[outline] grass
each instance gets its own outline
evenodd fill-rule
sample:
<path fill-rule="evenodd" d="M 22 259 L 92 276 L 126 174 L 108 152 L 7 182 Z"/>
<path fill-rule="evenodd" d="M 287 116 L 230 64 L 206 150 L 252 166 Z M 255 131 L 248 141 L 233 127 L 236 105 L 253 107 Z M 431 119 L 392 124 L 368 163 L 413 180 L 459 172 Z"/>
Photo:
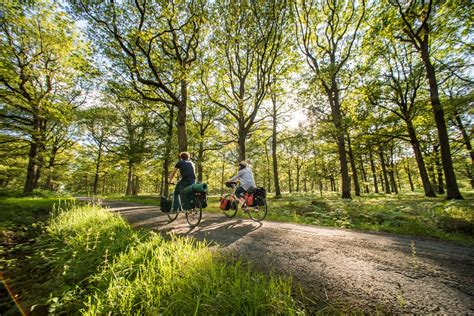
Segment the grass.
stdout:
<path fill-rule="evenodd" d="M 216 315 L 227 314 L 301 314 L 299 304 L 292 297 L 290 280 L 253 272 L 249 264 L 227 258 L 215 252 L 211 252 L 205 243 L 184 238 L 172 237 L 170 241 L 152 232 L 132 229 L 121 217 L 98 207 L 73 204 L 69 201 L 53 207 L 54 199 L 4 198 L 0 200 L 0 209 L 4 218 L 14 217 L 14 209 L 26 213 L 41 210 L 42 217 L 29 220 L 29 226 L 23 221 L 11 221 L 12 225 L 3 227 L 2 264 L 12 286 L 19 293 L 23 306 L 37 314 L 71 314 L 78 313 L 91 315 L 102 314 L 145 314 L 149 315 L 202 314 Z M 15 224 L 31 228 L 34 224 L 38 229 L 30 229 L 26 240 Z M 1 306 L 3 311 L 10 307 L 5 297 Z"/>
<path fill-rule="evenodd" d="M 334 194 L 327 194 L 323 197 L 309 194 L 287 194 L 282 198 L 268 197 L 269 211 L 268 220 L 353 229 L 385 232 L 434 238 L 455 242 L 466 245 L 474 245 L 474 192 L 463 192 L 465 200 L 456 200 L 446 201 L 443 197 L 433 198 L 426 198 L 420 193 L 407 193 L 395 195 L 376 194 L 366 195 L 348 200 L 343 200 Z M 159 200 L 157 196 L 149 195 L 143 195 L 134 197 L 114 196 L 109 198 L 151 205 L 159 205 Z M 211 196 L 206 211 L 216 213 L 223 213 L 219 208 L 219 196 Z M 239 211 L 237 216 L 246 217 Z"/>

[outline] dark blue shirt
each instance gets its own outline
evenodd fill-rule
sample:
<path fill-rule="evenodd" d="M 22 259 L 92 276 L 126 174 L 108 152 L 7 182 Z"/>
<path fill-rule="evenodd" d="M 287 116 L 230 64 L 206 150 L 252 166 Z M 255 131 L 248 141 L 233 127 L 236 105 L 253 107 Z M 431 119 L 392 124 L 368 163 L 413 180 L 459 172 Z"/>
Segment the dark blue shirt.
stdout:
<path fill-rule="evenodd" d="M 181 181 L 190 182 L 190 183 L 194 183 L 196 178 L 195 171 L 194 163 L 192 161 L 186 160 L 179 160 L 175 167 L 176 168 L 180 170 L 181 177 Z"/>

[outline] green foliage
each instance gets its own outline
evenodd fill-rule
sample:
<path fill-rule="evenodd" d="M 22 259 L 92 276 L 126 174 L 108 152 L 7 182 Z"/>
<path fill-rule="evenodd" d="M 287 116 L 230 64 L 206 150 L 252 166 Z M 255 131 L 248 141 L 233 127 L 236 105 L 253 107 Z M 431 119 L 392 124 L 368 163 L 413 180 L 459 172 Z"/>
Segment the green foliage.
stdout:
<path fill-rule="evenodd" d="M 23 240 L 15 246 L 2 249 L 11 260 L 3 260 L 14 288 L 20 289 L 21 302 L 39 314 L 51 313 L 56 314 L 62 313 L 105 314 L 109 313 L 128 314 L 212 314 L 296 314 L 300 312 L 291 296 L 291 284 L 289 280 L 266 276 L 252 272 L 251 266 L 238 261 L 231 261 L 209 250 L 206 244 L 189 239 L 172 237 L 169 241 L 156 234 L 132 229 L 122 218 L 96 206 L 83 206 L 61 203 L 53 209 L 53 214 L 46 227 L 42 226 L 29 236 L 30 242 Z M 20 205 L 29 211 L 41 207 L 42 214 L 46 216 L 52 207 L 53 199 L 20 199 L 10 198 L 1 200 L 2 209 L 9 209 L 10 213 L 2 212 L 3 216 L 10 218 Z M 8 235 L 18 236 L 18 223 L 10 228 Z M 20 223 L 34 222 L 28 218 Z"/>

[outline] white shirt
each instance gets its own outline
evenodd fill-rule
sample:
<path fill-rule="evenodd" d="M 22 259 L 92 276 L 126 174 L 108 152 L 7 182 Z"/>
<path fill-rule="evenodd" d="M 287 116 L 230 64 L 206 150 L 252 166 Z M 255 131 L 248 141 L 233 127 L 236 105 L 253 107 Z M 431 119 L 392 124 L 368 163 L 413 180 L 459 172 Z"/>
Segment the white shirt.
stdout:
<path fill-rule="evenodd" d="M 244 190 L 248 191 L 247 190 L 252 187 L 256 187 L 252 171 L 248 168 L 244 168 L 240 170 L 239 170 L 238 174 L 230 179 L 231 182 L 238 180 L 236 179 L 240 179 L 240 184 Z"/>

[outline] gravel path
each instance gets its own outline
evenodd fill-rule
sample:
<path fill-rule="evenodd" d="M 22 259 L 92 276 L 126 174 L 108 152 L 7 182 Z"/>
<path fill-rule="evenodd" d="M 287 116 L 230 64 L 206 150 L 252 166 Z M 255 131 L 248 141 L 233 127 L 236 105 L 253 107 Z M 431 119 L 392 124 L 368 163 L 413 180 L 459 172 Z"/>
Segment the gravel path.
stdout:
<path fill-rule="evenodd" d="M 292 276 L 294 280 L 300 283 L 306 297 L 318 303 L 312 308 L 342 308 L 347 311 L 372 313 L 378 311 L 393 313 L 438 314 L 474 314 L 474 248 L 459 246 L 451 243 L 418 238 L 377 233 L 368 233 L 303 225 L 265 221 L 261 224 L 248 219 L 227 219 L 224 215 L 204 213 L 201 225 L 191 230 L 182 213 L 175 222 L 169 223 L 166 215 L 161 212 L 158 207 L 148 206 L 126 202 L 105 201 L 101 204 L 126 218 L 134 227 L 147 228 L 162 232 L 188 236 L 212 242 L 224 252 L 250 259 L 258 270 L 267 272 L 271 271 Z"/>

